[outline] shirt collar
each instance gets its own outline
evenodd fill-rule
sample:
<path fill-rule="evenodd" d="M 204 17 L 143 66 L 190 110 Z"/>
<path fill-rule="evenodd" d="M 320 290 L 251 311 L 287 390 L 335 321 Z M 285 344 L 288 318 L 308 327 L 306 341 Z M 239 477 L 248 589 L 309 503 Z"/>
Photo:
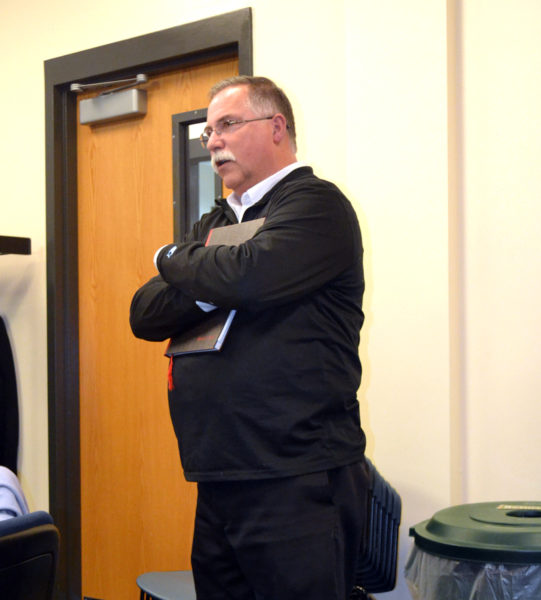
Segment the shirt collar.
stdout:
<path fill-rule="evenodd" d="M 257 202 L 271 189 L 281 180 L 294 170 L 303 166 L 305 163 L 295 162 L 290 164 L 263 180 L 259 182 L 242 194 L 240 198 L 233 192 L 227 198 L 227 202 L 235 212 L 239 221 L 241 223 L 244 212 L 251 206 Z"/>

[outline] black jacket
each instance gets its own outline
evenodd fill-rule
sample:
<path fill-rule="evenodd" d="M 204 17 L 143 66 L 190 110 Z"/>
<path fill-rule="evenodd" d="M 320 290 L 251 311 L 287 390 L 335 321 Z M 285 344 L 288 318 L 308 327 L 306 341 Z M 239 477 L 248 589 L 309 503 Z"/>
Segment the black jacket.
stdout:
<path fill-rule="evenodd" d="M 309 167 L 301 167 L 284 178 L 244 215 L 243 221 L 266 217 L 265 223 L 252 239 L 237 247 L 203 245 L 210 229 L 236 222 L 236 215 L 223 200 L 195 226 L 185 243 L 165 247 L 158 256 L 159 275 L 148 282 L 134 296 L 129 320 L 136 336 L 150 340 L 164 340 L 206 316 L 194 303 L 199 300 L 238 310 L 221 352 L 181 356 L 174 360 L 173 376 L 174 388 L 169 394 L 170 408 L 186 479 L 198 481 L 266 478 L 301 474 L 353 463 L 363 457 L 365 438 L 361 428 L 356 394 L 362 371 L 358 355 L 359 332 L 363 322 L 362 299 L 364 289 L 361 236 L 356 215 L 347 198 L 332 184 L 316 178 Z"/>

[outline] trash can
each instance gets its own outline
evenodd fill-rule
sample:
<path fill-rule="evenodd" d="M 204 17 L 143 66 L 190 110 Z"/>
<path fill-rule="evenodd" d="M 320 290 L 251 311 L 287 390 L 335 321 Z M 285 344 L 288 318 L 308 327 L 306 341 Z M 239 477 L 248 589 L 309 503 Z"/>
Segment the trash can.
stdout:
<path fill-rule="evenodd" d="M 439 511 L 430 519 L 413 526 L 409 533 L 415 542 L 406 564 L 405 573 L 408 586 L 414 600 L 541 600 L 541 502 L 492 502 L 460 505 Z"/>

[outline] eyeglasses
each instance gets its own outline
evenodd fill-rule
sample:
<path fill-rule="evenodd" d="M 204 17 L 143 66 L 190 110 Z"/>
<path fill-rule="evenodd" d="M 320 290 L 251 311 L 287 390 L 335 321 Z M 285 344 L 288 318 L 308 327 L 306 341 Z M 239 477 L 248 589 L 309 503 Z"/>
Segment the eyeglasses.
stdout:
<path fill-rule="evenodd" d="M 218 122 L 215 128 L 207 126 L 200 136 L 200 140 L 203 147 L 206 148 L 211 135 L 214 133 L 219 136 L 226 134 L 235 130 L 236 126 L 256 121 L 273 119 L 274 115 L 270 116 L 262 117 L 250 119 L 238 120 L 229 119 Z"/>

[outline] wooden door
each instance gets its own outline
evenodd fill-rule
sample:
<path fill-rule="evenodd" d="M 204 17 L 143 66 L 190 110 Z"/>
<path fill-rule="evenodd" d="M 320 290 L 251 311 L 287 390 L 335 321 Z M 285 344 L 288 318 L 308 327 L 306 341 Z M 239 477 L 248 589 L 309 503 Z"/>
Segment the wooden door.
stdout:
<path fill-rule="evenodd" d="M 134 339 L 129 327 L 128 316 L 131 298 L 136 289 L 155 274 L 152 258 L 156 249 L 173 240 L 171 115 L 207 106 L 207 93 L 212 84 L 239 71 L 237 60 L 225 60 L 151 77 L 148 84 L 148 111 L 146 117 L 96 126 L 78 125 L 78 212 L 80 371 L 82 596 L 106 600 L 131 600 L 137 597 L 136 575 L 151 570 L 189 569 L 196 488 L 184 480 L 168 410 L 166 381 L 167 361 L 163 355 L 165 343 L 151 343 Z"/>

